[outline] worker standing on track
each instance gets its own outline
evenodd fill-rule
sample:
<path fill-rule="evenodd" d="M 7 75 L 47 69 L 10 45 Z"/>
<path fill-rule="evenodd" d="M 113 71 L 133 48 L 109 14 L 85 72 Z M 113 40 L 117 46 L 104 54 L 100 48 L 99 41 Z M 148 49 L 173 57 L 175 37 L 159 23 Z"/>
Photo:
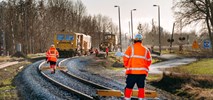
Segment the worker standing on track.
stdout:
<path fill-rule="evenodd" d="M 57 59 L 59 56 L 59 54 L 54 45 L 51 45 L 50 49 L 47 51 L 48 61 L 49 63 L 50 61 L 50 68 L 52 69 L 51 74 L 54 74 L 55 72 Z"/>
<path fill-rule="evenodd" d="M 150 52 L 147 48 L 142 45 L 142 35 L 140 34 L 136 34 L 134 38 L 134 44 L 130 45 L 127 49 L 125 53 L 123 56 L 124 65 L 126 69 L 126 73 L 127 77 L 126 80 L 125 95 L 125 100 L 131 100 L 132 90 L 135 84 L 137 84 L 138 90 L 138 100 L 143 100 L 145 96 L 145 89 L 144 91 L 145 84 L 145 80 L 148 73 L 149 67 L 151 64 L 152 60 Z"/>
<path fill-rule="evenodd" d="M 106 57 L 108 57 L 109 48 L 107 46 L 105 51 L 106 53 Z"/>
<path fill-rule="evenodd" d="M 97 48 L 95 50 L 96 58 L 98 56 L 99 52 Z"/>

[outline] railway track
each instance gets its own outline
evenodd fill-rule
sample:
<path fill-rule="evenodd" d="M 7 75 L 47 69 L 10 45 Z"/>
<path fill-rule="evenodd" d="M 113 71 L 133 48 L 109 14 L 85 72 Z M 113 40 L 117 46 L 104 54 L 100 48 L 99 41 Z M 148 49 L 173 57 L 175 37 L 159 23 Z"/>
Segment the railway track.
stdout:
<path fill-rule="evenodd" d="M 75 79 L 77 83 L 78 84 L 82 84 L 80 85 L 84 84 L 83 86 L 88 90 L 93 90 L 88 92 L 82 91 L 79 89 L 77 89 L 73 87 L 71 86 L 73 85 L 67 84 L 66 85 L 62 82 L 64 81 L 59 81 L 60 79 L 55 78 L 57 77 L 52 77 L 52 75 L 48 75 L 47 72 L 44 72 L 41 70 L 42 66 L 45 62 L 43 62 L 39 65 L 38 69 L 42 76 L 44 77 L 53 84 L 67 91 L 72 93 L 73 94 L 74 94 L 80 98 L 81 99 L 92 100 L 96 100 L 101 99 L 96 96 L 98 95 L 90 95 L 97 92 L 95 91 L 98 89 L 112 90 L 113 89 L 105 86 L 103 86 L 88 80 L 84 79 L 73 74 L 67 71 L 60 70 L 62 71 L 56 73 L 62 75 L 62 72 L 66 77 L 63 76 L 63 78 L 72 78 L 71 80 Z M 59 62 L 59 66 L 62 65 L 60 64 L 66 60 L 66 59 Z M 89 88 L 91 88 L 91 89 L 87 89 Z M 80 82 L 82 83 L 79 83 Z"/>
<path fill-rule="evenodd" d="M 104 97 L 96 95 L 97 89 L 102 89 L 109 90 L 114 89 L 118 90 L 123 91 L 124 85 L 121 84 L 107 78 L 107 79 L 98 75 L 90 73 L 83 69 L 87 68 L 86 64 L 88 64 L 88 63 L 84 61 L 88 61 L 80 58 L 72 58 L 68 60 L 66 58 L 65 60 L 59 59 L 59 65 L 62 66 L 68 66 L 69 72 L 65 71 L 59 71 L 57 70 L 55 74 L 50 74 L 50 71 L 41 71 L 41 67 L 46 65 L 48 64 L 43 61 L 38 61 L 34 63 L 25 69 L 22 73 L 22 78 L 18 78 L 23 86 L 22 86 L 21 90 L 25 91 L 25 92 L 21 94 L 24 94 L 29 97 L 25 98 L 27 99 L 44 98 L 44 99 L 51 100 L 58 100 L 56 99 L 65 100 L 63 99 L 70 100 L 83 100 L 95 100 L 99 99 L 104 100 L 122 100 L 122 97 Z M 48 79 L 45 77 L 49 77 Z M 158 98 L 161 99 L 162 97 Z M 89 59 L 91 58 L 86 58 Z M 100 84 L 102 85 L 97 85 Z"/>

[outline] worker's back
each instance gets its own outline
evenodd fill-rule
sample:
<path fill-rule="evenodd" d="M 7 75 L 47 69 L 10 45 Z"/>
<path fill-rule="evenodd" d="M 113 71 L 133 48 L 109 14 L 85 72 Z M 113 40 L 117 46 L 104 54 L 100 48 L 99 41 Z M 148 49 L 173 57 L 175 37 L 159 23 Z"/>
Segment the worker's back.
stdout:
<path fill-rule="evenodd" d="M 48 61 L 51 61 L 56 62 L 57 60 L 58 55 L 59 55 L 57 50 L 56 49 L 56 48 L 51 47 L 48 51 Z"/>

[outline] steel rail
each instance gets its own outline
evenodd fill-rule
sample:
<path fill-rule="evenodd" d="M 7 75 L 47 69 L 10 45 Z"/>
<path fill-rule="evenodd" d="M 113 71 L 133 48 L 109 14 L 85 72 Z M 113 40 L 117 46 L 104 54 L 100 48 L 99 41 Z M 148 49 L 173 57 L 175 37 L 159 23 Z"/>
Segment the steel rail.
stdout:
<path fill-rule="evenodd" d="M 77 90 L 71 88 L 67 86 L 62 84 L 63 83 L 58 82 L 55 80 L 46 75 L 45 73 L 41 71 L 41 67 L 45 62 L 46 61 L 43 62 L 39 65 L 38 70 L 42 76 L 46 78 L 47 80 L 56 85 L 67 91 L 68 91 L 76 95 L 81 99 L 90 100 L 94 100 L 94 98 L 93 97 L 83 93 Z M 66 60 L 61 60 L 64 61 Z M 59 65 L 61 62 L 60 60 L 60 62 Z"/>
<path fill-rule="evenodd" d="M 100 85 L 91 81 L 81 78 L 69 72 L 68 72 L 61 70 L 61 72 L 68 76 L 76 79 L 81 82 L 85 84 L 87 84 L 98 89 L 102 89 L 113 90 L 112 88 L 106 87 L 102 85 Z"/>

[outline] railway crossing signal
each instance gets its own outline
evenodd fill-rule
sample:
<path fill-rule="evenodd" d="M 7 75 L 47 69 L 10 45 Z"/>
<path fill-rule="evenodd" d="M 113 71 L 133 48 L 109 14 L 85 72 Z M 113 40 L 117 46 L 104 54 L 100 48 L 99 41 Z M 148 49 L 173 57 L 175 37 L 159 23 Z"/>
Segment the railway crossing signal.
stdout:
<path fill-rule="evenodd" d="M 166 41 L 170 43 L 170 48 L 169 49 L 171 54 L 172 46 L 172 42 L 174 42 L 174 39 L 169 39 Z"/>
<path fill-rule="evenodd" d="M 185 39 L 185 37 L 179 37 L 180 42 L 181 41 L 184 41 Z"/>
<path fill-rule="evenodd" d="M 181 43 L 179 46 L 179 51 L 183 51 L 183 44 Z M 185 37 L 179 37 L 179 40 L 182 42 L 185 40 Z"/>
<path fill-rule="evenodd" d="M 168 39 L 167 42 L 174 42 L 174 39 Z"/>

